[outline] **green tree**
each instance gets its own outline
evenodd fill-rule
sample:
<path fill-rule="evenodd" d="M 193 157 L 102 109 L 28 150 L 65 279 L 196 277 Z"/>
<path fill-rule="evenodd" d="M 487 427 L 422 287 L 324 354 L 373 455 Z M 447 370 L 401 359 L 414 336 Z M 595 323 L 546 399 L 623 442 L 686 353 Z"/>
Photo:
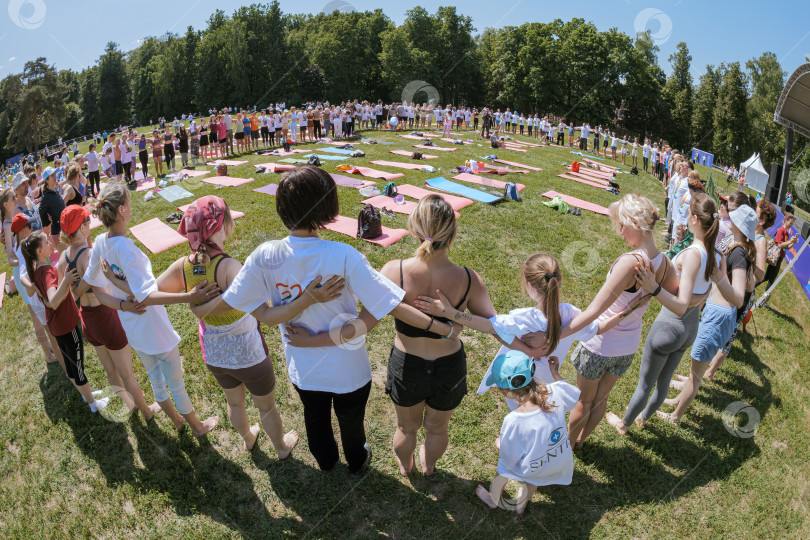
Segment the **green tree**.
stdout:
<path fill-rule="evenodd" d="M 312 101 L 322 99 L 325 93 L 328 83 L 325 75 L 318 65 L 312 64 L 303 70 L 300 83 L 300 90 L 303 101 Z"/>
<path fill-rule="evenodd" d="M 713 152 L 714 113 L 717 101 L 718 92 L 722 79 L 722 68 L 717 70 L 711 65 L 706 65 L 706 72 L 700 78 L 699 84 L 694 96 L 693 104 L 692 123 L 693 145 L 703 150 Z"/>
<path fill-rule="evenodd" d="M 667 133 L 670 144 L 675 148 L 685 151 L 689 150 L 692 142 L 691 136 L 693 101 L 693 93 L 692 78 L 690 71 L 692 58 L 685 42 L 679 42 L 676 50 L 669 58 L 673 70 L 663 89 L 663 95 L 669 106 L 671 119 Z"/>
<path fill-rule="evenodd" d="M 6 148 L 15 152 L 23 151 L 34 152 L 49 140 L 55 139 L 63 134 L 66 113 L 65 96 L 67 89 L 60 81 L 56 70 L 53 66 L 49 66 L 45 58 L 41 57 L 33 61 L 26 62 L 18 83 L 8 79 L 4 81 L 2 101 L 7 104 L 7 108 L 0 112 L 0 127 L 8 126 Z M 16 92 L 16 97 L 9 92 Z"/>
<path fill-rule="evenodd" d="M 714 116 L 714 134 L 713 139 L 714 153 L 720 163 L 737 164 L 747 154 L 746 139 L 749 125 L 746 108 L 748 96 L 745 76 L 740 67 L 739 61 L 728 65 L 724 72 L 715 107 Z"/>
<path fill-rule="evenodd" d="M 774 161 L 781 161 L 783 156 L 785 139 L 783 135 L 784 128 L 773 121 L 774 112 L 785 83 L 786 75 L 773 52 L 766 52 L 757 58 L 749 60 L 746 64 L 751 93 L 747 106 L 747 111 L 750 122 L 750 139 L 749 143 L 752 149 L 761 153 L 763 163 L 767 165 Z"/>
<path fill-rule="evenodd" d="M 97 65 L 86 69 L 81 73 L 80 94 L 79 104 L 81 111 L 83 121 L 82 126 L 85 132 L 91 133 L 97 130 L 103 129 L 101 119 L 98 102 L 99 84 L 99 68 Z"/>
<path fill-rule="evenodd" d="M 99 64 L 99 81 L 98 104 L 100 121 L 107 129 L 129 124 L 132 119 L 130 110 L 129 81 L 123 54 L 118 48 L 117 43 L 110 42 L 106 44 L 105 53 L 101 56 Z"/>

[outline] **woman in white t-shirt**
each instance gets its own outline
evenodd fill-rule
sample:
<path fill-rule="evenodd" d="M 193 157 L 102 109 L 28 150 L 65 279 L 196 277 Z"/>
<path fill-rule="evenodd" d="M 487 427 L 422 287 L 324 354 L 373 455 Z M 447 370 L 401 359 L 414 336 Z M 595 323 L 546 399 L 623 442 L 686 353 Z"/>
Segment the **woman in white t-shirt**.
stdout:
<path fill-rule="evenodd" d="M 302 400 L 309 447 L 321 470 L 331 470 L 339 460 L 337 444 L 332 430 L 331 415 L 333 407 L 339 424 L 343 449 L 352 477 L 360 477 L 369 466 L 372 453 L 366 439 L 364 424 L 365 410 L 371 387 L 371 373 L 364 335 L 389 313 L 419 328 L 427 328 L 431 318 L 401 302 L 405 292 L 372 268 L 364 256 L 349 245 L 319 239 L 319 229 L 335 220 L 339 212 L 338 197 L 334 179 L 318 167 L 304 166 L 285 174 L 279 184 L 276 196 L 276 210 L 291 234 L 285 239 L 263 243 L 249 257 L 222 297 L 223 304 L 244 312 L 252 312 L 268 300 L 274 307 L 286 304 L 302 295 L 313 280 L 337 276 L 344 279 L 346 287 L 340 297 L 328 302 L 311 305 L 282 329 L 289 378 Z M 444 336 L 451 332 L 451 326 L 438 323 L 431 328 Z M 362 312 L 357 313 L 357 300 L 363 304 Z"/>
<path fill-rule="evenodd" d="M 506 398 L 517 405 L 504 419 L 499 436 L 495 443 L 499 451 L 497 474 L 488 490 L 479 484 L 476 489 L 477 496 L 492 509 L 502 506 L 521 515 L 538 486 L 555 485 L 570 485 L 574 470 L 573 455 L 566 428 L 565 416 L 576 404 L 580 392 L 577 388 L 563 380 L 558 371 L 559 362 L 556 356 L 548 358 L 549 372 L 553 382 L 543 384 L 533 377 L 536 365 L 530 356 L 518 351 L 509 351 L 496 357 L 486 382 L 499 388 Z M 500 498 L 509 479 L 522 483 L 517 495 L 517 500 L 507 506 Z"/>
<path fill-rule="evenodd" d="M 159 291 L 149 259 L 127 236 L 127 225 L 131 217 L 129 190 L 122 184 L 113 183 L 104 187 L 93 210 L 108 230 L 95 239 L 89 263 L 81 282 L 74 290 L 74 294 L 81 295 L 91 287 L 104 287 L 109 285 L 112 296 L 119 300 L 121 310 L 119 317 L 131 347 L 137 352 L 147 372 L 156 401 L 173 422 L 178 432 L 187 421 L 196 437 L 200 437 L 215 427 L 219 418 L 214 416 L 200 422 L 184 386 L 182 362 L 178 347 L 180 338 L 171 325 L 164 305 L 205 301 L 219 292 L 215 283 L 206 287 L 202 284 L 189 293 L 173 294 Z M 132 297 L 146 311 L 142 314 L 123 312 L 124 304 Z M 169 392 L 174 399 L 173 405 Z"/>

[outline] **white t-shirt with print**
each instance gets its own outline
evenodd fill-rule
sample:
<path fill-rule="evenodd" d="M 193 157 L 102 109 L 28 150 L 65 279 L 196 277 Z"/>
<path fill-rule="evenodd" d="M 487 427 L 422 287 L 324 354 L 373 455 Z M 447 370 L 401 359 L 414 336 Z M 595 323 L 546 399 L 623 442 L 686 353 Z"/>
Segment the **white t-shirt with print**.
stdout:
<path fill-rule="evenodd" d="M 547 330 L 548 321 L 544 314 L 537 308 L 518 308 L 505 315 L 497 315 L 491 318 L 494 330 L 503 342 L 510 343 L 516 338 L 532 332 L 543 332 Z M 599 328 L 599 321 L 593 321 L 590 325 L 567 337 L 560 339 L 556 348 L 550 356 L 557 356 L 561 366 L 575 341 L 587 341 L 595 336 Z M 534 378 L 539 382 L 548 383 L 553 380 L 546 357 L 535 359 L 535 373 Z M 563 327 L 580 313 L 580 309 L 566 303 L 561 303 L 558 307 Z M 477 391 L 480 394 L 484 394 L 490 387 L 486 383 L 492 368 L 491 363 Z M 511 349 L 503 345 L 495 356 L 504 354 Z M 515 401 L 507 399 L 510 409 L 514 409 L 518 405 Z"/>
<path fill-rule="evenodd" d="M 88 166 L 88 172 L 94 172 L 99 170 L 99 155 L 94 151 L 85 154 L 85 158 L 87 162 Z"/>
<path fill-rule="evenodd" d="M 108 232 L 95 237 L 88 267 L 83 277 L 84 281 L 95 288 L 109 286 L 110 293 L 117 299 L 126 299 L 129 295 L 116 287 L 104 276 L 101 265 L 101 260 L 106 261 L 118 278 L 126 281 L 136 300 L 140 302 L 158 289 L 149 258 L 128 237 L 118 236 L 107 238 Z M 150 355 L 162 354 L 170 351 L 179 344 L 180 338 L 171 325 L 165 307 L 161 305 L 146 306 L 146 312 L 140 315 L 121 311 L 117 312 L 132 349 Z"/>
<path fill-rule="evenodd" d="M 310 306 L 289 322 L 315 333 L 339 329 L 345 322 L 356 317 L 358 299 L 377 320 L 383 318 L 400 303 L 405 294 L 403 290 L 373 269 L 364 256 L 349 245 L 317 238 L 290 237 L 261 244 L 248 258 L 239 273 L 223 295 L 224 301 L 234 308 L 249 313 L 268 300 L 274 307 L 293 301 L 319 274 L 323 283 L 335 275 L 345 278 L 346 286 L 338 299 Z M 371 372 L 364 336 L 342 345 L 319 348 L 300 348 L 284 343 L 290 381 L 298 387 L 305 390 L 350 393 L 371 381 Z"/>
<path fill-rule="evenodd" d="M 581 390 L 565 381 L 556 381 L 546 385 L 551 394 L 547 398 L 549 404 L 553 404 L 552 411 L 547 413 L 540 409 L 529 412 L 510 412 L 504 419 L 500 433 L 500 447 L 497 471 L 499 475 L 514 480 L 540 486 L 556 484 L 567 485 L 571 484 L 574 466 L 573 457 L 566 425 L 566 413 L 572 410 L 576 404 Z"/>

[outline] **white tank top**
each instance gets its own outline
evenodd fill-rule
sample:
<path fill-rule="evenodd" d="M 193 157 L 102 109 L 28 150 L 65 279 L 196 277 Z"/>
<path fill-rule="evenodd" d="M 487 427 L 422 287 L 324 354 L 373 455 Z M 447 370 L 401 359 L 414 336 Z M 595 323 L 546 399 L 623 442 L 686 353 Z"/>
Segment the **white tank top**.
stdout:
<path fill-rule="evenodd" d="M 692 294 L 703 294 L 707 292 L 711 284 L 711 280 L 705 280 L 705 273 L 707 262 L 707 254 L 705 248 L 699 245 L 693 244 L 688 247 L 676 255 L 672 262 L 675 266 L 675 272 L 680 279 L 681 273 L 677 263 L 680 256 L 690 249 L 696 249 L 700 252 L 701 258 L 701 265 L 692 290 Z"/>

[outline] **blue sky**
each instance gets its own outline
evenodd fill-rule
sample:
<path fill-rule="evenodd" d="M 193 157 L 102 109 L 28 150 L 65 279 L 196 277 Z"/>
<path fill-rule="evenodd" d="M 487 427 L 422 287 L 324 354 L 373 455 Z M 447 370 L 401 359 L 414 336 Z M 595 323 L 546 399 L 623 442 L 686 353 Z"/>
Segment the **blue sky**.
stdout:
<path fill-rule="evenodd" d="M 632 36 L 637 30 L 650 29 L 660 48 L 659 61 L 666 72 L 670 71 L 667 59 L 679 41 L 687 41 L 693 59 L 692 72 L 696 79 L 704 70 L 706 65 L 734 61 L 744 62 L 766 51 L 774 51 L 788 75 L 810 55 L 810 4 L 806 1 L 735 2 L 696 0 L 678 0 L 667 2 L 632 0 L 604 1 L 581 0 L 577 2 L 524 0 L 474 0 L 456 4 L 460 12 L 470 16 L 479 32 L 485 28 L 520 24 L 531 21 L 547 22 L 557 18 L 565 20 L 578 17 L 594 22 L 601 31 L 614 27 Z M 123 50 L 135 48 L 142 37 L 168 32 L 183 33 L 188 25 L 201 29 L 214 9 L 220 8 L 229 13 L 244 3 L 211 0 L 108 2 L 69 2 L 53 0 L 9 0 L 7 13 L 0 12 L 0 77 L 21 71 L 25 61 L 42 55 L 58 68 L 80 70 L 96 61 L 108 41 L 117 41 Z M 340 9 L 371 10 L 382 4 L 363 0 L 281 1 L 282 11 L 289 13 L 318 13 L 327 6 Z M 408 9 L 420 4 L 431 12 L 447 2 L 421 2 L 401 0 L 383 10 L 397 24 L 402 22 Z"/>

